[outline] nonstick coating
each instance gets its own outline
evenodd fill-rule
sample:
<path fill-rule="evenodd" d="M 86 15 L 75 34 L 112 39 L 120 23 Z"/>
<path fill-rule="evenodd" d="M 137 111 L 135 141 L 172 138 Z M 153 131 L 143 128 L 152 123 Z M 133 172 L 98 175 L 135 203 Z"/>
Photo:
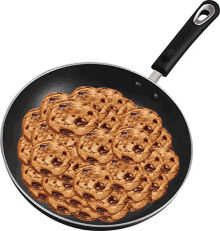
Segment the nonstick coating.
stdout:
<path fill-rule="evenodd" d="M 2 126 L 2 153 L 9 173 L 14 183 L 19 190 L 29 202 L 42 212 L 52 218 L 58 221 L 71 226 L 84 229 L 101 230 L 117 229 L 133 225 L 147 219 L 160 211 L 171 202 L 177 192 L 183 183 L 188 173 L 191 161 L 191 141 L 189 131 L 185 120 L 181 112 L 169 96 L 155 84 L 136 73 L 118 67 L 102 64 L 77 64 L 58 68 L 41 75 L 25 87 L 14 100 L 9 108 Z M 56 213 L 45 203 L 40 202 L 36 200 L 29 195 L 27 186 L 23 182 L 20 174 L 21 164 L 17 156 L 17 146 L 19 139 L 22 135 L 21 125 L 23 117 L 30 109 L 39 107 L 41 102 L 46 95 L 53 92 L 62 92 L 70 94 L 72 91 L 81 86 L 106 87 L 116 89 L 122 93 L 125 97 L 130 99 L 135 102 L 137 106 L 149 108 L 157 112 L 162 119 L 163 125 L 172 136 L 172 140 L 173 144 L 172 148 L 179 157 L 180 161 L 180 169 L 179 173 L 169 184 L 167 193 L 159 200 L 149 204 L 144 208 L 135 212 L 131 212 L 119 221 L 112 223 L 108 223 L 97 220 L 89 222 L 80 220 L 72 216 L 63 216 Z M 142 85 L 138 88 L 135 84 L 137 81 Z M 156 93 L 158 98 L 152 96 Z"/>

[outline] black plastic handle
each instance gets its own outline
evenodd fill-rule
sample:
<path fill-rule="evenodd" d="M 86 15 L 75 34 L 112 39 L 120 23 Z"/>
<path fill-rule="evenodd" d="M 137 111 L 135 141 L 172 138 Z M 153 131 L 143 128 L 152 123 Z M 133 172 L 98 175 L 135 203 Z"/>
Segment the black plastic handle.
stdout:
<path fill-rule="evenodd" d="M 208 0 L 202 3 L 199 7 L 187 22 L 178 33 L 157 59 L 152 66 L 152 69 L 156 70 L 166 77 L 172 69 L 182 56 L 193 43 L 200 35 L 215 19 L 219 14 L 219 6 L 216 2 Z M 203 19 L 200 18 L 201 14 L 207 16 Z"/>

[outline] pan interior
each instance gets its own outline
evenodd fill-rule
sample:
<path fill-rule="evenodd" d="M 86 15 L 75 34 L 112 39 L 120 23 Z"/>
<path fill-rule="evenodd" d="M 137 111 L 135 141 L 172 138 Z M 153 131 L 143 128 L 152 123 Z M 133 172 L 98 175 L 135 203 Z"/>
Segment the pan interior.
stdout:
<path fill-rule="evenodd" d="M 47 94 L 54 92 L 62 92 L 70 94 L 75 89 L 81 86 L 104 87 L 112 88 L 118 90 L 127 98 L 135 102 L 137 106 L 149 108 L 157 112 L 162 119 L 163 123 L 163 127 L 167 129 L 172 136 L 173 144 L 172 148 L 179 157 L 180 161 L 180 170 L 178 176 L 169 182 L 169 187 L 167 193 L 159 200 L 148 205 L 142 209 L 136 212 L 131 212 L 122 219 L 113 223 L 106 223 L 99 220 L 89 222 L 80 220 L 72 216 L 63 216 L 56 213 L 46 204 L 32 199 L 37 207 L 40 205 L 46 211 L 62 220 L 64 217 L 70 223 L 79 223 L 85 225 L 104 225 L 110 228 L 112 225 L 132 223 L 138 219 L 145 219 L 165 206 L 177 192 L 182 184 L 187 174 L 190 165 L 191 155 L 191 145 L 190 136 L 186 122 L 182 114 L 176 105 L 164 91 L 148 80 L 137 74 L 127 70 L 117 67 L 101 64 L 83 64 L 79 65 L 72 65 L 53 70 L 36 79 L 27 86 L 15 99 L 7 113 L 2 129 L 3 141 L 2 146 L 8 170 L 27 198 L 29 195 L 28 189 L 21 179 L 20 172 L 21 164 L 17 156 L 17 145 L 22 133 L 21 129 L 22 119 L 28 110 L 39 107 L 42 100 Z M 159 97 L 154 97 L 156 93 Z M 137 82 L 141 84 L 134 84 Z"/>

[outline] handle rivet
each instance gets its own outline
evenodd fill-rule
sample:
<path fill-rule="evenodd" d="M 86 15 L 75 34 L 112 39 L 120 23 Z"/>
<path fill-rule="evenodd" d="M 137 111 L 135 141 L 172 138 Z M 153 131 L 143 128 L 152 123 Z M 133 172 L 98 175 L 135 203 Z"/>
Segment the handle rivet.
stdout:
<path fill-rule="evenodd" d="M 138 89 L 139 88 L 141 87 L 141 83 L 137 82 L 135 82 L 134 87 Z"/>
<path fill-rule="evenodd" d="M 153 99 L 155 100 L 159 99 L 159 97 L 157 93 L 154 93 L 152 96 Z"/>

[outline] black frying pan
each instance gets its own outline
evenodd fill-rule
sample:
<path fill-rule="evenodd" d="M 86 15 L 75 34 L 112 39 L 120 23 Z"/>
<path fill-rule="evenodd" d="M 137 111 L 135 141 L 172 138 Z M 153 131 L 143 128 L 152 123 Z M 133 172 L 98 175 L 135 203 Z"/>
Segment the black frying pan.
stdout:
<path fill-rule="evenodd" d="M 4 119 L 1 132 L 2 138 L 1 146 L 4 160 L 8 171 L 14 184 L 26 199 L 39 210 L 48 216 L 62 223 L 78 228 L 96 230 L 107 230 L 127 227 L 141 222 L 151 217 L 156 214 L 164 208 L 172 201 L 185 180 L 190 168 L 192 156 L 192 148 L 191 140 L 187 124 L 180 110 L 169 96 L 155 84 L 162 75 L 166 76 L 189 47 L 219 14 L 219 8 L 218 4 L 212 1 L 204 1 L 176 36 L 163 52 L 152 66 L 154 70 L 149 79 L 131 71 L 119 67 L 103 64 L 79 64 L 69 65 L 53 69 L 39 76 L 33 80 L 24 88 L 19 93 L 15 98 L 9 107 Z M 130 99 L 135 102 L 137 106 L 151 108 L 159 114 L 163 122 L 163 126 L 171 133 L 173 141 L 172 148 L 179 157 L 180 161 L 180 170 L 178 175 L 169 184 L 167 193 L 159 200 L 151 203 L 139 211 L 130 213 L 120 220 L 113 223 L 106 223 L 99 220 L 89 222 L 80 220 L 72 216 L 62 216 L 52 211 L 47 204 L 37 201 L 30 196 L 27 188 L 21 179 L 20 172 L 21 164 L 17 157 L 17 146 L 19 139 L 22 135 L 21 126 L 23 117 L 30 109 L 39 107 L 42 100 L 46 95 L 52 92 L 64 92 L 70 94 L 72 91 L 81 86 L 104 87 L 112 88 L 120 91 L 125 97 Z M 202 20 L 197 19 L 203 14 L 207 17 Z"/>

